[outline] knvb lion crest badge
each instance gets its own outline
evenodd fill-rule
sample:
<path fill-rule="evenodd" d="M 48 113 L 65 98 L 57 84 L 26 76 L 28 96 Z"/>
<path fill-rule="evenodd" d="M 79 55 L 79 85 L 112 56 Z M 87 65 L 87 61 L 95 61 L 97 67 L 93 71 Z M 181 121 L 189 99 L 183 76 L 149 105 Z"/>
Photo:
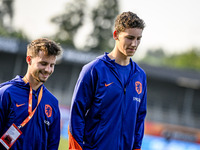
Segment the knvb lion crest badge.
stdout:
<path fill-rule="evenodd" d="M 46 104 L 45 107 L 45 114 L 48 116 L 46 117 L 51 117 L 52 115 L 52 107 L 50 105 Z"/>
<path fill-rule="evenodd" d="M 141 94 L 142 92 L 142 86 L 141 82 L 137 81 L 135 83 L 135 89 L 138 94 Z"/>

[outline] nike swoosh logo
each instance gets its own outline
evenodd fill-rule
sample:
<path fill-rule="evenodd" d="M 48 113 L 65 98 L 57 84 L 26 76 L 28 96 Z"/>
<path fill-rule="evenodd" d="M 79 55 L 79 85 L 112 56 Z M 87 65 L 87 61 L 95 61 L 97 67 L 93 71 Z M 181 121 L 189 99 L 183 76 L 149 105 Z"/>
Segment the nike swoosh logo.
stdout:
<path fill-rule="evenodd" d="M 24 103 L 22 104 L 16 104 L 16 107 L 20 107 L 26 104 Z"/>
<path fill-rule="evenodd" d="M 107 87 L 111 85 L 112 84 L 114 83 L 112 82 L 108 84 L 105 83 L 105 87 Z"/>

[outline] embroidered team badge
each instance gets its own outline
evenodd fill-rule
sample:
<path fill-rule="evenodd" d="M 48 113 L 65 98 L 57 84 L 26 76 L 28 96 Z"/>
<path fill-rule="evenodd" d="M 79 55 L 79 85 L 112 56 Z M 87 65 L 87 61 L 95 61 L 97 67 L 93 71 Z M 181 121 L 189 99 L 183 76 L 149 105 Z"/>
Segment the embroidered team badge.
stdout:
<path fill-rule="evenodd" d="M 51 117 L 52 115 L 52 107 L 50 105 L 46 104 L 45 107 L 45 114 L 48 116 L 46 117 Z"/>
<path fill-rule="evenodd" d="M 142 92 L 142 84 L 138 81 L 136 81 L 135 84 L 135 89 L 138 94 L 141 94 Z"/>

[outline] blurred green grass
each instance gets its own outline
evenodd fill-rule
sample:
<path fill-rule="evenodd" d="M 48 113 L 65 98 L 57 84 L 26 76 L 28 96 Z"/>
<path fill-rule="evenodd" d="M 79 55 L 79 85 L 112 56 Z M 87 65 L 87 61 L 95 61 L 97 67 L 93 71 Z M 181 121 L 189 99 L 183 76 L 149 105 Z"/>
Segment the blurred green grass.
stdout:
<path fill-rule="evenodd" d="M 68 139 L 63 138 L 61 137 L 59 146 L 58 150 L 69 150 L 68 147 Z"/>

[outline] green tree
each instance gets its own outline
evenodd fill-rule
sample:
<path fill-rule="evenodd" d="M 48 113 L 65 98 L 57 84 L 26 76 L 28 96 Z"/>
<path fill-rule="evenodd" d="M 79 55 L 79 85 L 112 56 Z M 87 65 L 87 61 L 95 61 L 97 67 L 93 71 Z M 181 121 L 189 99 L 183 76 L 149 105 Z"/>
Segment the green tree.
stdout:
<path fill-rule="evenodd" d="M 51 23 L 52 22 L 59 26 L 59 30 L 52 38 L 61 43 L 67 44 L 68 46 L 75 47 L 74 41 L 75 37 L 76 34 L 78 30 L 83 24 L 84 14 L 85 4 L 85 0 L 75 0 L 68 3 L 67 4 L 65 8 L 65 13 L 54 17 L 51 19 Z"/>
<path fill-rule="evenodd" d="M 13 0 L 5 1 L 4 0 L 0 2 L 0 35 L 8 35 L 11 29 L 10 25 L 12 21 L 13 15 L 12 7 L 13 3 Z"/>
<path fill-rule="evenodd" d="M 200 49 L 194 48 L 190 48 L 192 49 L 187 50 L 187 52 L 180 54 L 173 55 L 168 57 L 164 60 L 164 63 L 168 66 L 179 68 L 189 69 L 193 69 L 200 70 Z"/>
<path fill-rule="evenodd" d="M 87 8 L 86 1 L 84 0 L 72 0 L 71 2 L 67 3 L 66 8 L 64 14 L 59 15 L 52 18 L 52 22 L 58 25 L 59 29 L 59 31 L 52 38 L 59 42 L 75 48 L 76 47 L 75 42 L 75 38 L 78 33 L 86 20 L 92 21 L 93 27 L 90 29 L 92 33 L 88 36 L 85 37 L 87 42 L 85 44 L 82 48 L 82 49 L 93 50 L 102 50 L 109 49 L 113 46 L 112 33 L 112 25 L 114 21 L 114 19 L 118 13 L 118 5 L 117 0 L 100 0 L 99 5 L 91 10 Z"/>
<path fill-rule="evenodd" d="M 10 23 L 11 23 L 13 16 L 13 8 L 12 10 L 13 4 L 13 0 L 4 0 L 0 2 L 0 27 L 5 28 L 7 28 Z M 5 20 L 9 21 L 6 23 Z"/>
<path fill-rule="evenodd" d="M 164 59 L 166 58 L 166 54 L 165 54 L 163 49 L 161 48 L 159 48 L 154 50 L 152 49 L 148 50 L 145 56 L 141 61 L 142 62 L 157 66 L 161 66 L 164 65 Z"/>
<path fill-rule="evenodd" d="M 22 32 L 24 31 L 15 31 L 12 26 L 13 14 L 14 14 L 13 9 L 13 4 L 14 0 L 2 0 L 4 1 L 0 1 L 0 34 L 1 36 L 10 37 L 16 37 L 22 39 L 27 39 L 27 36 Z"/>
<path fill-rule="evenodd" d="M 146 56 L 139 62 L 146 63 L 147 63 L 151 65 L 158 66 L 166 66 L 175 68 L 190 69 L 200 70 L 200 49 L 196 48 L 190 48 L 192 49 L 188 49 L 186 52 L 178 54 L 167 55 L 165 54 L 163 49 L 151 50 L 147 51 Z"/>
<path fill-rule="evenodd" d="M 114 21 L 117 14 L 118 16 L 119 11 L 118 2 L 117 0 L 102 0 L 99 2 L 99 6 L 92 11 L 92 18 L 93 24 L 94 26 L 93 31 L 88 37 L 88 41 L 85 46 L 88 50 L 89 49 L 98 51 L 111 50 L 112 47 L 113 49 L 114 41 L 112 34 L 114 27 Z"/>

